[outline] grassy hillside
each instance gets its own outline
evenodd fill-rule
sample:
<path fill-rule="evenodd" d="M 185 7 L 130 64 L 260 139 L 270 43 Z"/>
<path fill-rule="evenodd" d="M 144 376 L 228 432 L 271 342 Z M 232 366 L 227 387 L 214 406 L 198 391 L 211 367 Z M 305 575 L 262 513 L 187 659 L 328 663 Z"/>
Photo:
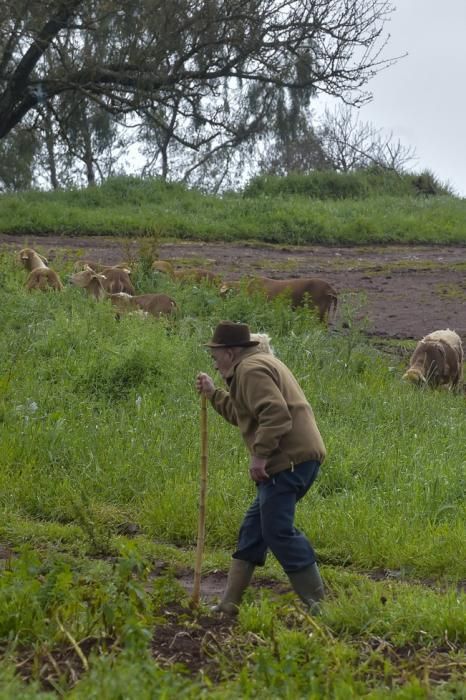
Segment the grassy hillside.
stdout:
<path fill-rule="evenodd" d="M 189 190 L 178 184 L 168 184 L 155 180 L 141 180 L 134 178 L 116 178 L 99 187 L 59 192 L 32 192 L 0 196 L 0 231 L 6 233 L 37 234 L 149 236 L 228 241 L 250 239 L 268 242 L 295 244 L 321 243 L 325 244 L 416 243 L 453 243 L 466 244 L 466 201 L 446 194 L 440 187 L 436 196 L 416 195 L 411 181 L 388 179 L 361 178 L 339 175 L 318 174 L 314 177 L 268 178 L 254 181 L 243 194 L 207 195 L 195 190 Z"/>
<path fill-rule="evenodd" d="M 251 294 L 222 299 L 212 289 L 157 279 L 141 266 L 134 276 L 139 291 L 167 291 L 177 299 L 181 313 L 172 323 L 125 316 L 118 324 L 108 302 L 94 303 L 79 289 L 66 288 L 62 294 L 28 294 L 23 290 L 24 273 L 6 256 L 0 257 L 0 327 L 0 548 L 8 546 L 18 553 L 0 569 L 0 698 L 9 698 L 254 698 L 460 698 L 465 657 L 466 599 L 456 586 L 466 575 L 466 513 L 464 497 L 464 396 L 442 391 L 417 390 L 400 381 L 405 364 L 376 352 L 358 332 L 356 324 L 328 335 L 305 308 L 294 313 L 282 302 L 265 305 Z M 193 563 L 198 508 L 199 400 L 192 387 L 197 371 L 213 371 L 202 344 L 221 317 L 247 321 L 254 330 L 270 332 L 277 354 L 292 368 L 311 401 L 329 453 L 316 484 L 298 508 L 298 524 L 314 542 L 329 594 L 319 619 L 303 614 L 292 595 L 277 598 L 268 590 L 249 592 L 236 627 L 219 643 L 203 630 L 201 617 L 191 614 L 174 572 Z M 226 567 L 241 518 L 256 489 L 247 476 L 247 456 L 237 431 L 209 409 L 209 470 L 205 572 Z M 203 674 L 157 658 L 155 640 L 165 630 L 170 643 L 200 635 Z M 284 575 L 271 557 L 262 575 L 283 581 Z M 141 534 L 132 542 L 120 533 L 125 523 L 137 523 Z M 382 570 L 391 572 L 388 581 L 372 580 Z"/>

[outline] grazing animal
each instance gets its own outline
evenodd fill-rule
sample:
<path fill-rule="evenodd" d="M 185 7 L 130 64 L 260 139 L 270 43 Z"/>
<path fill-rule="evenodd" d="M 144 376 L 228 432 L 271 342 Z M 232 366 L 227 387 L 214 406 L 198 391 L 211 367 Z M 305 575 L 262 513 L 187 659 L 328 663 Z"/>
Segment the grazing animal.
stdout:
<path fill-rule="evenodd" d="M 100 298 L 103 296 L 102 291 L 112 294 L 122 292 L 127 294 L 134 295 L 134 288 L 129 277 L 129 270 L 122 268 L 118 268 L 112 267 L 108 268 L 104 268 L 104 272 L 100 273 L 95 272 L 91 267 L 87 266 L 83 271 L 75 273 L 71 277 L 71 282 L 76 286 L 86 288 L 88 292 L 96 298 Z"/>
<path fill-rule="evenodd" d="M 216 285 L 221 283 L 220 276 L 210 270 L 199 268 L 188 268 L 190 269 L 176 270 L 174 274 L 175 279 L 182 281 L 195 282 L 199 283 L 205 281 Z"/>
<path fill-rule="evenodd" d="M 175 277 L 175 273 L 174 268 L 171 262 L 164 260 L 154 260 L 152 264 L 152 270 L 156 272 L 160 272 L 169 275 L 173 280 Z"/>
<path fill-rule="evenodd" d="M 102 273 L 104 276 L 103 285 L 106 291 L 110 294 L 122 292 L 127 294 L 134 295 L 135 291 L 134 287 L 130 279 L 130 270 L 126 268 L 117 268 L 114 267 L 110 268 L 104 268 Z"/>
<path fill-rule="evenodd" d="M 150 293 L 133 296 L 122 293 L 108 295 L 108 297 L 114 305 L 123 311 L 139 311 L 157 317 L 164 315 L 169 316 L 175 313 L 177 308 L 177 304 L 172 298 L 165 294 L 160 293 Z"/>
<path fill-rule="evenodd" d="M 60 291 L 63 289 L 63 285 L 58 275 L 55 271 L 48 267 L 48 262 L 46 258 L 42 256 L 34 250 L 30 248 L 23 248 L 18 255 L 19 262 L 30 272 L 25 284 L 27 291 L 37 290 L 44 291 L 53 290 Z"/>
<path fill-rule="evenodd" d="M 115 268 L 118 269 L 126 269 L 129 275 L 130 273 L 130 267 L 127 263 L 123 262 L 113 265 L 91 261 L 86 260 L 82 260 L 75 263 L 74 267 L 75 271 L 78 271 L 89 268 L 96 272 L 103 272 L 107 270 Z"/>
<path fill-rule="evenodd" d="M 270 344 L 271 340 L 270 335 L 263 333 L 250 333 L 250 339 L 253 341 L 259 341 L 259 343 L 256 347 L 262 352 L 268 354 L 275 354 L 273 349 Z"/>
<path fill-rule="evenodd" d="M 37 267 L 31 271 L 26 282 L 26 289 L 29 291 L 36 290 L 45 291 L 52 290 L 59 291 L 63 290 L 63 285 L 57 273 L 53 270 L 47 267 Z"/>
<path fill-rule="evenodd" d="M 280 280 L 263 277 L 257 277 L 252 279 L 247 283 L 246 287 L 249 292 L 264 292 L 267 299 L 271 300 L 282 294 L 286 294 L 290 296 L 291 307 L 294 309 L 305 304 L 307 296 L 312 305 L 316 307 L 321 322 L 325 322 L 330 314 L 332 307 L 336 313 L 338 295 L 335 289 L 326 281 L 318 278 L 300 278 Z M 240 287 L 240 282 L 232 282 L 221 286 L 220 293 L 224 295 L 232 288 Z"/>
<path fill-rule="evenodd" d="M 46 258 L 41 255 L 31 248 L 25 248 L 20 250 L 18 254 L 18 259 L 21 264 L 30 272 L 35 269 L 40 268 L 48 268 L 48 262 Z"/>
<path fill-rule="evenodd" d="M 106 278 L 103 274 L 95 272 L 89 266 L 84 270 L 73 274 L 70 278 L 71 283 L 75 286 L 85 289 L 88 294 L 98 300 L 106 297 L 106 293 L 103 282 Z"/>
<path fill-rule="evenodd" d="M 433 387 L 444 385 L 454 389 L 463 381 L 463 350 L 461 340 L 458 334 L 449 329 L 432 332 L 419 341 L 410 360 L 410 365 L 403 378 L 415 384 L 427 384 Z"/>
<path fill-rule="evenodd" d="M 157 317 L 161 315 L 171 315 L 176 311 L 177 307 L 176 302 L 165 294 L 146 294 L 134 296 L 124 292 L 108 293 L 105 288 L 106 275 L 95 272 L 89 269 L 73 274 L 70 281 L 76 286 L 86 289 L 86 292 L 98 300 L 103 299 L 109 299 L 120 311 L 129 312 L 137 311 Z"/>

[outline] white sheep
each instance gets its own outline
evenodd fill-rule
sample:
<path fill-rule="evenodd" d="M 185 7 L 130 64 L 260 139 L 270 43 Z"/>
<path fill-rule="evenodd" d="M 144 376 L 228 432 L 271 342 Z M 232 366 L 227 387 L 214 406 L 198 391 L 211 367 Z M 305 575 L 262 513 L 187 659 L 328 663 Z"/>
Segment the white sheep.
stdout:
<path fill-rule="evenodd" d="M 18 255 L 18 259 L 24 267 L 29 273 L 25 286 L 28 291 L 36 290 L 45 291 L 51 290 L 62 291 L 63 285 L 58 274 L 48 266 L 48 262 L 46 258 L 42 256 L 34 250 L 30 248 L 23 248 Z"/>
<path fill-rule="evenodd" d="M 147 317 L 147 315 L 158 317 L 165 315 L 169 316 L 175 313 L 177 309 L 177 304 L 173 299 L 164 294 L 154 294 L 152 293 L 134 296 L 125 292 L 108 293 L 104 287 L 108 270 L 105 275 L 95 272 L 89 269 L 71 275 L 71 281 L 73 285 L 86 289 L 87 293 L 98 300 L 107 299 L 121 311 L 126 312 L 136 312 L 140 315 Z"/>
<path fill-rule="evenodd" d="M 273 349 L 270 344 L 271 343 L 271 339 L 269 335 L 264 333 L 251 333 L 249 338 L 253 341 L 259 341 L 259 344 L 255 347 L 264 353 L 271 354 L 275 354 Z"/>
<path fill-rule="evenodd" d="M 72 275 L 71 282 L 76 286 L 86 288 L 88 292 L 97 298 L 103 297 L 103 290 L 107 293 L 112 294 L 123 292 L 127 294 L 134 295 L 135 291 L 133 286 L 129 277 L 130 271 L 125 268 L 110 267 L 104 268 L 104 273 L 98 273 L 88 266 L 85 266 L 85 269 Z"/>
<path fill-rule="evenodd" d="M 434 387 L 446 385 L 450 388 L 456 388 L 463 380 L 463 349 L 460 337 L 456 332 L 449 329 L 433 331 L 424 337 L 417 345 L 410 359 L 410 365 L 403 378 L 413 383 L 420 384 L 428 384 Z"/>
<path fill-rule="evenodd" d="M 18 259 L 20 263 L 24 266 L 24 268 L 30 272 L 35 269 L 44 268 L 48 268 L 48 262 L 46 258 L 38 253 L 34 249 L 30 248 L 25 248 L 20 250 L 18 254 Z"/>

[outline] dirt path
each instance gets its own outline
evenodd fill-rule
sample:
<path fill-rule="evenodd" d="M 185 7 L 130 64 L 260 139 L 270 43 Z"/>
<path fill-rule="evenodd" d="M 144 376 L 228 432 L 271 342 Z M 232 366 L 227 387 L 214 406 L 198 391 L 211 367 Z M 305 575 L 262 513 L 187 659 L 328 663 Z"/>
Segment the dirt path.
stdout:
<path fill-rule="evenodd" d="M 208 268 L 219 272 L 230 280 L 249 275 L 260 275 L 278 278 L 309 276 L 323 277 L 333 284 L 340 293 L 360 294 L 361 314 L 368 319 L 368 333 L 387 338 L 419 338 L 433 330 L 449 327 L 456 330 L 466 343 L 466 246 L 397 246 L 331 247 L 319 246 L 299 247 L 228 243 L 174 242 L 159 244 L 159 256 L 181 266 L 191 265 Z M 8 236 L 1 234 L 0 239 L 0 250 L 11 249 L 16 250 L 24 246 L 38 247 L 51 261 L 60 253 L 68 257 L 81 256 L 111 264 L 139 254 L 141 243 L 129 240 L 102 237 Z"/>

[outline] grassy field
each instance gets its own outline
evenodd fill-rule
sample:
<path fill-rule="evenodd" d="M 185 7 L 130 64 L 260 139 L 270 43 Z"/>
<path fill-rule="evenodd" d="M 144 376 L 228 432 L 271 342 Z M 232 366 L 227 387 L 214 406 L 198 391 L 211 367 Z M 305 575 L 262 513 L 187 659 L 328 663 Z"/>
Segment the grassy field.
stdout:
<path fill-rule="evenodd" d="M 314 182 L 301 178 L 277 179 L 254 183 L 243 193 L 230 193 L 220 197 L 189 190 L 178 184 L 166 184 L 156 180 L 142 180 L 134 178 L 115 178 L 100 186 L 80 190 L 55 192 L 32 192 L 0 195 L 0 232 L 28 234 L 106 235 L 145 236 L 227 241 L 251 239 L 274 243 L 301 244 L 318 243 L 331 244 L 414 243 L 466 243 L 466 201 L 443 193 L 436 196 L 415 196 L 410 188 L 382 179 L 376 188 L 372 179 L 356 180 L 356 187 L 349 176 L 339 176 L 337 184 L 320 173 L 317 190 Z"/>
<path fill-rule="evenodd" d="M 457 585 L 466 578 L 465 395 L 417 390 L 401 381 L 404 364 L 374 349 L 356 327 L 325 332 L 306 309 L 292 313 L 283 302 L 264 305 L 260 298 L 243 294 L 223 300 L 208 286 L 182 286 L 155 278 L 141 262 L 134 278 L 140 291 L 165 291 L 177 298 L 181 311 L 173 323 L 128 316 L 116 323 L 111 305 L 92 301 L 70 286 L 61 294 L 25 294 L 24 275 L 6 254 L 0 258 L 0 327 L 0 542 L 5 554 L 0 576 L 0 699 L 21 698 L 320 698 L 464 698 L 466 597 Z M 270 586 L 248 593 L 235 628 L 206 628 L 206 609 L 192 613 L 176 576 L 193 562 L 197 523 L 199 444 L 199 400 L 193 389 L 196 372 L 212 370 L 202 345 L 219 319 L 246 320 L 253 330 L 270 332 L 276 353 L 293 369 L 312 404 L 329 453 L 317 482 L 299 508 L 297 524 L 312 538 L 329 593 L 320 618 L 309 618 L 291 594 L 278 596 Z M 247 454 L 235 429 L 209 410 L 209 482 L 205 573 L 226 569 L 241 518 L 255 491 L 247 475 Z M 157 635 L 166 633 L 172 643 L 181 636 L 199 639 L 202 661 L 191 670 L 155 653 Z M 280 582 L 286 579 L 272 558 L 258 576 Z M 128 523 L 139 526 L 137 538 L 124 536 Z M 59 270 L 65 277 L 72 265 Z"/>

